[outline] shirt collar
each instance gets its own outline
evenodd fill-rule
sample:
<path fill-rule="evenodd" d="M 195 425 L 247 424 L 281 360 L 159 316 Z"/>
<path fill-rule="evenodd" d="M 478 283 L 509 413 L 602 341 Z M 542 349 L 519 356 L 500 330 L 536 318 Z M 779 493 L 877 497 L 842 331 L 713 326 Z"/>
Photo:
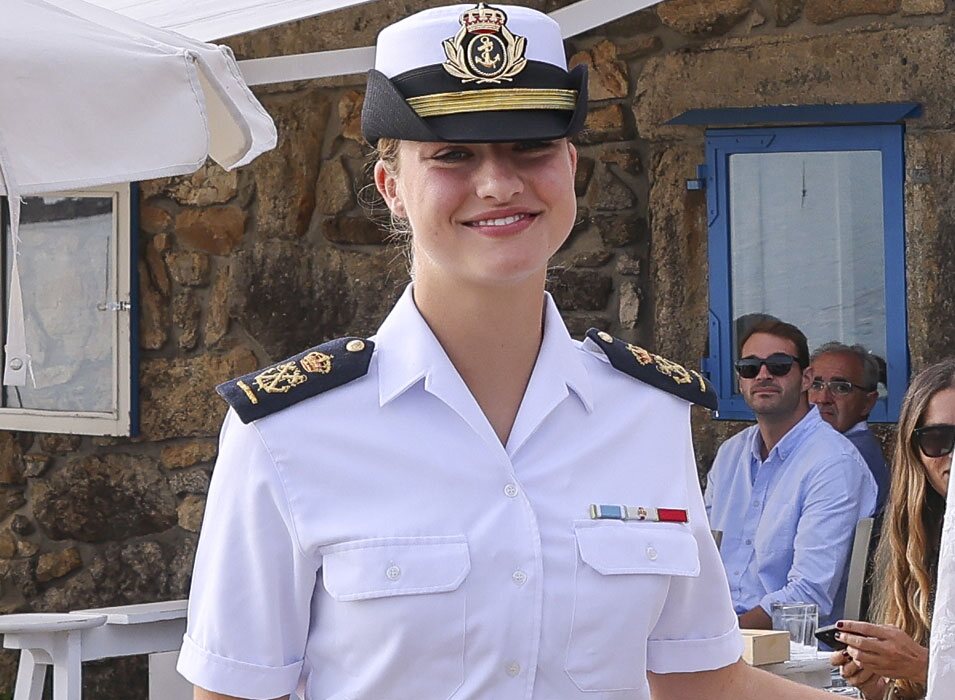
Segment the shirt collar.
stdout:
<path fill-rule="evenodd" d="M 413 297 L 413 285 L 409 284 L 375 336 L 379 384 L 379 404 L 383 406 L 398 397 L 418 382 L 435 373 L 457 373 L 439 342 L 416 306 Z M 541 385 L 553 387 L 557 378 L 561 379 L 560 388 L 567 387 L 575 393 L 589 413 L 593 408 L 591 381 L 575 343 L 571 338 L 550 294 L 545 292 L 543 339 L 531 380 L 525 393 L 529 394 Z"/>
<path fill-rule="evenodd" d="M 846 436 L 858 434 L 868 431 L 868 426 L 867 422 L 864 418 L 863 420 L 850 427 L 844 434 Z"/>
<path fill-rule="evenodd" d="M 794 450 L 801 444 L 806 433 L 815 428 L 822 420 L 817 407 L 812 404 L 807 414 L 788 431 L 767 456 L 767 461 L 774 451 L 784 462 Z M 762 462 L 761 454 L 762 438 L 757 426 L 751 446 L 752 456 L 756 463 Z"/>

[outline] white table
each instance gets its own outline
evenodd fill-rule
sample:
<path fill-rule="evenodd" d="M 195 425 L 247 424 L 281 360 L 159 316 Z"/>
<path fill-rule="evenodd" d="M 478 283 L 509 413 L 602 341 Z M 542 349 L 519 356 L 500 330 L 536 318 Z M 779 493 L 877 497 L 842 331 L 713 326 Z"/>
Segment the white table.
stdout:
<path fill-rule="evenodd" d="M 21 651 L 14 696 L 14 700 L 41 700 L 47 665 L 53 667 L 53 700 L 81 700 L 82 662 L 107 658 L 143 654 L 150 654 L 150 700 L 188 700 L 192 697 L 191 687 L 175 673 L 173 664 L 170 677 L 169 652 L 176 652 L 180 647 L 185 629 L 187 600 L 179 600 L 135 605 L 74 611 L 70 613 L 36 613 L 0 616 L 0 633 L 4 638 L 4 647 Z"/>
<path fill-rule="evenodd" d="M 821 689 L 829 688 L 832 681 L 832 666 L 829 660 L 830 652 L 817 651 L 815 658 L 799 659 L 791 660 L 779 663 L 760 666 L 760 668 L 798 683 Z"/>

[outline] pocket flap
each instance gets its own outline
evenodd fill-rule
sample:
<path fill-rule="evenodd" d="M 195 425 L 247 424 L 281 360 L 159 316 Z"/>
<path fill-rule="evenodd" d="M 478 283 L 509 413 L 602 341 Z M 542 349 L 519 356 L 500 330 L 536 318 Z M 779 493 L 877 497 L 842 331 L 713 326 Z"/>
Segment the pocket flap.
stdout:
<path fill-rule="evenodd" d="M 620 524 L 593 526 L 576 526 L 575 532 L 578 549 L 582 560 L 598 572 L 605 575 L 622 574 L 652 574 L 686 576 L 698 576 L 700 568 L 697 541 L 688 530 L 671 528 L 666 525 L 626 523 Z"/>
<path fill-rule="evenodd" d="M 406 537 L 371 539 L 347 542 L 323 548 L 322 574 L 324 587 L 333 598 L 339 601 L 349 601 L 394 596 L 445 592 L 457 589 L 471 570 L 468 545 L 465 536 L 446 537 Z"/>

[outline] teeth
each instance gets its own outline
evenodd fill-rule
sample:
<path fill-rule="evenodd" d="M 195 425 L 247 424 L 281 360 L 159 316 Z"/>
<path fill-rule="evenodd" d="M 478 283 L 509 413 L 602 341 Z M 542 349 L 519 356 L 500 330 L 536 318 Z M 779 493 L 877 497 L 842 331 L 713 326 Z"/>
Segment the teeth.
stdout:
<path fill-rule="evenodd" d="M 509 225 L 527 217 L 523 214 L 519 214 L 497 219 L 485 220 L 478 221 L 476 225 L 481 227 L 500 226 L 504 226 Z"/>

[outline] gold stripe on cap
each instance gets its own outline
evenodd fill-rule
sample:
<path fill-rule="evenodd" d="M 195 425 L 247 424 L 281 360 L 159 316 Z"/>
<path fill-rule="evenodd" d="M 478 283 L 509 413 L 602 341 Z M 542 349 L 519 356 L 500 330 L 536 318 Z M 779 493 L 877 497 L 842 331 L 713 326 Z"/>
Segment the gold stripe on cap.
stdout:
<path fill-rule="evenodd" d="M 578 91 L 574 90 L 534 88 L 506 88 L 502 89 L 490 89 L 434 94 L 408 98 L 407 102 L 421 118 L 469 112 L 480 112 L 506 110 L 540 110 L 544 109 L 565 110 L 574 110 L 576 106 Z"/>

